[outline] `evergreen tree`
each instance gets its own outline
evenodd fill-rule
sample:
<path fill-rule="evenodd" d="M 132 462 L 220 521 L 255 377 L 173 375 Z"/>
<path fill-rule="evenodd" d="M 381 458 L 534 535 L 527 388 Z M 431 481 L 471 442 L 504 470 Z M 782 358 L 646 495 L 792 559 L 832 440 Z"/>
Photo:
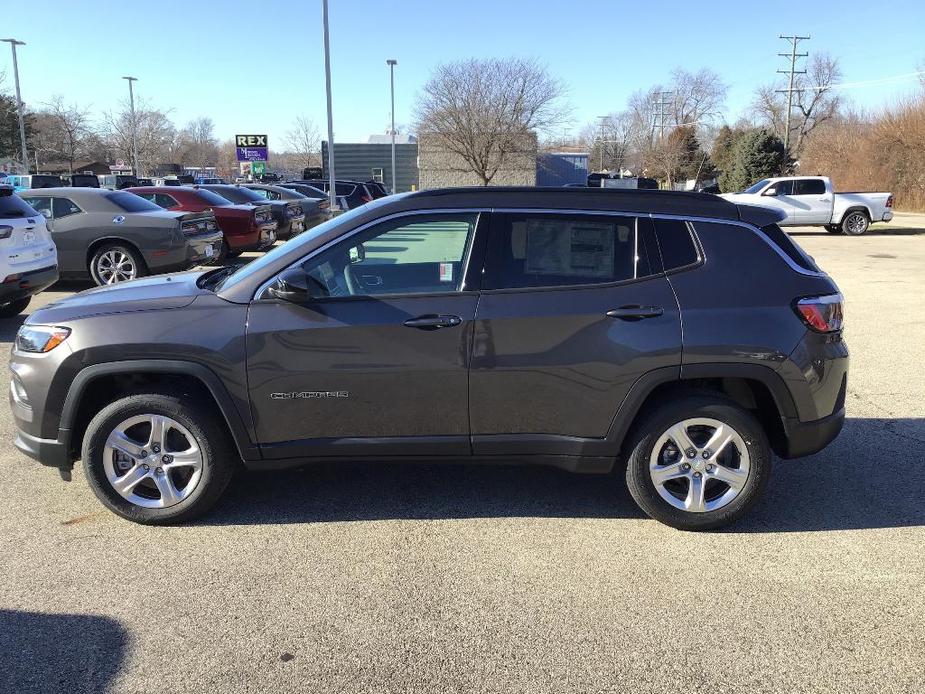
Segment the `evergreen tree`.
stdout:
<path fill-rule="evenodd" d="M 741 191 L 763 178 L 781 175 L 788 171 L 792 163 L 784 147 L 782 140 L 769 130 L 754 130 L 746 133 L 737 139 L 733 152 L 733 162 L 731 168 L 724 172 L 720 180 L 721 189 L 725 192 Z"/>

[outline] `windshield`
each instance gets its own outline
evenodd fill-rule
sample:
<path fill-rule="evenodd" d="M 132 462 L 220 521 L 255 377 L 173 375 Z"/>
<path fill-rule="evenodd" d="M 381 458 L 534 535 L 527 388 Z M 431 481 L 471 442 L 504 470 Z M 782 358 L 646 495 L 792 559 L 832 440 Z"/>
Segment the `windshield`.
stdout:
<path fill-rule="evenodd" d="M 232 202 L 239 204 L 244 204 L 254 202 L 266 203 L 267 199 L 259 194 L 246 188 L 234 187 L 220 187 L 222 188 L 209 189 Z"/>
<path fill-rule="evenodd" d="M 207 189 L 198 189 L 196 191 L 202 201 L 206 202 L 209 205 L 216 207 L 223 207 L 232 205 L 233 203 L 227 199 Z"/>
<path fill-rule="evenodd" d="M 157 205 L 135 194 L 127 192 L 114 192 L 106 195 L 105 197 L 126 212 L 149 212 L 154 211 L 161 212 L 164 210 Z"/>
<path fill-rule="evenodd" d="M 745 190 L 744 193 L 755 194 L 762 190 L 770 181 L 770 179 L 764 179 L 754 184 Z"/>
<path fill-rule="evenodd" d="M 274 263 L 281 257 L 298 248 L 309 245 L 318 237 L 343 224 L 346 228 L 353 219 L 367 212 L 372 208 L 386 203 L 387 199 L 360 206 L 320 224 L 275 248 L 254 261 L 242 267 L 219 283 L 214 289 L 215 292 L 230 288 L 247 278 Z"/>

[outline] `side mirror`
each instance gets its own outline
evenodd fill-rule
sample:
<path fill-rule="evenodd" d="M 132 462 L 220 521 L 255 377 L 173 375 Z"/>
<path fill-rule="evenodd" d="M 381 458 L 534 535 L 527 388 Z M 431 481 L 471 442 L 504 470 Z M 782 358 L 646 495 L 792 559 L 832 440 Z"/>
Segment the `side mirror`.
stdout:
<path fill-rule="evenodd" d="M 777 189 L 773 187 L 766 189 L 764 193 L 762 194 L 765 196 L 777 196 Z"/>
<path fill-rule="evenodd" d="M 348 252 L 349 258 L 349 262 L 352 264 L 364 261 L 366 257 L 365 246 L 361 243 L 356 246 L 350 248 Z"/>
<path fill-rule="evenodd" d="M 282 273 L 272 285 L 268 289 L 268 294 L 273 297 L 281 300 L 296 303 L 305 303 L 311 300 L 311 293 L 309 289 L 307 280 L 308 276 L 301 268 L 292 268 Z"/>

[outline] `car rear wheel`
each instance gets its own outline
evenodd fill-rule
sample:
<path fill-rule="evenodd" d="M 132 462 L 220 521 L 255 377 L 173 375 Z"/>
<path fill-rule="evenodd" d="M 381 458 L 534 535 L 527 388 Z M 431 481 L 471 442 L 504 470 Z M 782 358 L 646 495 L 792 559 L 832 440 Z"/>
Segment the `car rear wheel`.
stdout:
<path fill-rule="evenodd" d="M 841 227 L 845 234 L 858 236 L 863 234 L 868 230 L 870 223 L 868 216 L 863 211 L 855 211 L 850 213 L 843 219 Z"/>
<path fill-rule="evenodd" d="M 18 315 L 28 306 L 31 300 L 31 297 L 26 297 L 3 304 L 0 304 L 0 317 L 4 318 Z"/>
<path fill-rule="evenodd" d="M 681 530 L 708 530 L 726 525 L 740 518 L 759 498 L 768 481 L 771 464 L 770 448 L 762 427 L 751 414 L 729 399 L 709 394 L 682 395 L 670 404 L 651 413 L 635 427 L 628 443 L 629 457 L 626 474 L 629 491 L 642 510 L 656 520 Z"/>
<path fill-rule="evenodd" d="M 227 441 L 228 435 L 213 408 L 187 394 L 140 393 L 120 399 L 101 410 L 89 424 L 84 438 L 82 456 L 86 478 L 91 488 L 103 504 L 118 515 L 137 523 L 158 525 L 188 521 L 206 512 L 219 498 L 229 483 L 238 464 L 237 454 Z"/>
<path fill-rule="evenodd" d="M 148 274 L 146 266 L 140 255 L 136 250 L 125 245 L 111 244 L 104 244 L 95 251 L 90 263 L 90 273 L 93 280 L 98 285 L 116 284 L 120 282 L 132 280 Z"/>

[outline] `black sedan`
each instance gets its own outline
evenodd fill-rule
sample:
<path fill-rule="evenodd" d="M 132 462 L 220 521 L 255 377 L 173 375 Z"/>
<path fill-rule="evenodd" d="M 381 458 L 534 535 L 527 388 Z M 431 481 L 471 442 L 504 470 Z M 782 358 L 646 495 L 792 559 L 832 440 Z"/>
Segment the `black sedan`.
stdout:
<path fill-rule="evenodd" d="M 305 215 L 304 226 L 306 230 L 331 218 L 330 204 L 326 194 L 318 190 L 319 196 L 309 196 L 301 191 L 281 186 L 261 183 L 253 183 L 251 184 L 242 184 L 242 186 L 262 196 L 269 201 L 275 201 L 298 202 L 302 207 Z"/>

